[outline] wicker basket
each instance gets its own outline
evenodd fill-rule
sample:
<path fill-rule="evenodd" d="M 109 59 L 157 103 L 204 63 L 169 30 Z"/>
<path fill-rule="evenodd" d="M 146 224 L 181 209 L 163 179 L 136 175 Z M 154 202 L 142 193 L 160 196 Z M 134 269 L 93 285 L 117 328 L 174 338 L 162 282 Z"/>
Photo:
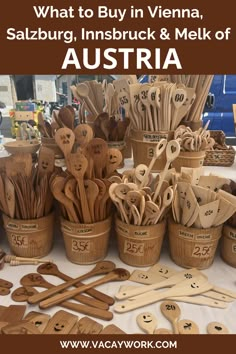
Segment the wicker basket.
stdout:
<path fill-rule="evenodd" d="M 128 225 L 120 220 L 117 216 L 115 222 L 115 228 L 118 242 L 119 256 L 122 261 L 128 265 L 141 267 L 150 266 L 158 262 L 160 255 L 163 239 L 165 234 L 166 226 L 166 221 L 163 221 L 157 225 L 143 226 Z"/>
<path fill-rule="evenodd" d="M 172 167 L 174 167 L 178 173 L 179 172 L 181 171 L 181 167 L 196 168 L 202 167 L 204 162 L 205 155 L 205 151 L 192 151 L 194 152 L 186 151 L 181 151 L 179 155 L 172 163 Z"/>
<path fill-rule="evenodd" d="M 52 213 L 47 216 L 38 219 L 28 220 L 24 220 L 12 219 L 7 216 L 3 214 L 3 218 L 4 226 L 8 240 L 10 248 L 13 254 L 17 256 L 24 257 L 42 257 L 46 255 L 50 252 L 52 245 L 53 238 L 54 220 L 54 213 Z"/>
<path fill-rule="evenodd" d="M 205 269 L 209 267 L 213 262 L 218 243 L 222 233 L 222 225 L 213 228 L 205 229 L 199 229 L 186 227 L 180 224 L 176 224 L 171 218 L 169 222 L 168 232 L 171 257 L 176 264 L 182 267 L 186 268 L 190 268 L 194 267 L 200 269 Z"/>
<path fill-rule="evenodd" d="M 131 130 L 131 141 L 133 152 L 134 167 L 140 164 L 145 164 L 148 166 L 151 161 L 154 154 L 154 150 L 157 144 L 160 140 L 164 138 L 168 140 L 168 141 L 172 139 L 174 135 L 173 131 L 164 132 L 160 131 L 156 132 Z M 166 162 L 166 155 L 164 151 L 156 161 L 153 167 L 152 172 L 158 172 L 164 169 Z"/>
<path fill-rule="evenodd" d="M 103 221 L 92 224 L 83 224 L 73 223 L 61 218 L 61 229 L 63 234 L 66 252 L 67 257 L 71 262 L 79 264 L 90 264 L 95 263 L 105 258 L 107 253 L 109 237 L 111 228 L 111 217 Z"/>
<path fill-rule="evenodd" d="M 231 227 L 227 225 L 224 225 L 223 230 L 223 234 L 221 246 L 221 255 L 224 261 L 228 264 L 234 267 L 236 267 L 236 229 Z"/>
<path fill-rule="evenodd" d="M 215 139 L 216 144 L 214 148 L 214 150 L 208 150 L 206 151 L 206 155 L 204 161 L 204 166 L 223 166 L 227 167 L 231 166 L 234 162 L 235 155 L 235 151 L 233 147 L 231 146 L 227 147 L 225 143 L 225 135 L 223 131 L 210 131 L 211 136 Z M 217 148 L 217 144 L 225 146 L 224 147 L 224 149 L 221 149 Z"/>

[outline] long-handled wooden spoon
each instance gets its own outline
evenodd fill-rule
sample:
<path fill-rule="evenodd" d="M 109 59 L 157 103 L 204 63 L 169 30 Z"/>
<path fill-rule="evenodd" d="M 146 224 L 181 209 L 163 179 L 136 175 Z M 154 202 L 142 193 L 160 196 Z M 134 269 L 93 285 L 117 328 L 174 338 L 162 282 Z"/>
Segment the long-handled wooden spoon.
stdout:
<path fill-rule="evenodd" d="M 67 275 L 59 270 L 56 264 L 52 263 L 46 263 L 48 264 L 43 264 L 38 267 L 37 270 L 38 273 L 46 275 L 51 275 L 56 276 L 61 279 L 65 281 L 68 281 L 73 279 Z M 89 290 L 85 291 L 86 293 L 93 297 L 110 305 L 114 305 L 114 298 L 107 295 L 95 289 L 87 289 Z M 83 285 L 83 283 L 79 282 L 74 285 L 78 287 Z"/>
<path fill-rule="evenodd" d="M 110 281 L 123 281 L 128 279 L 130 275 L 130 274 L 127 270 L 120 268 L 116 268 L 108 274 L 101 278 L 95 281 L 85 285 L 79 288 L 64 292 L 64 293 L 56 295 L 52 297 L 41 302 L 40 303 L 40 308 L 47 308 L 62 302 L 65 300 L 70 298 L 86 290 L 99 285 L 104 284 Z"/>
<path fill-rule="evenodd" d="M 113 262 L 107 261 L 101 261 L 103 262 L 98 262 L 94 268 L 90 271 L 89 272 L 74 279 L 69 280 L 61 284 L 43 292 L 37 295 L 33 296 L 28 299 L 28 302 L 33 304 L 39 302 L 44 299 L 45 299 L 50 296 L 56 294 L 61 291 L 66 289 L 71 286 L 76 284 L 81 281 L 85 279 L 87 279 L 95 275 L 106 274 L 110 272 L 115 268 L 115 264 Z M 86 285 L 82 285 L 82 286 L 78 288 L 82 288 Z"/>

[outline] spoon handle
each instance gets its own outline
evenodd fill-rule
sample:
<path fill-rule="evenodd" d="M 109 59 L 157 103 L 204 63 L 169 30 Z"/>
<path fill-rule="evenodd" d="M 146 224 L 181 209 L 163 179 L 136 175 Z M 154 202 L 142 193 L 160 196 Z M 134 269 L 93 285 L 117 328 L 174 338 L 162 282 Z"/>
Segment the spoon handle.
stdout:
<path fill-rule="evenodd" d="M 112 319 L 113 317 L 113 313 L 109 311 L 92 307 L 66 301 L 59 304 L 63 307 L 83 314 L 86 315 L 108 321 Z"/>
<path fill-rule="evenodd" d="M 109 305 L 113 305 L 114 303 L 114 298 L 95 289 L 91 288 L 91 289 L 86 290 L 86 293 L 98 300 L 99 300 Z M 72 279 L 72 278 L 65 274 L 59 271 L 57 272 L 59 273 L 51 274 L 60 278 L 65 281 L 68 281 Z M 81 287 L 79 286 L 85 285 L 83 283 L 79 282 L 74 285 L 77 287 Z"/>

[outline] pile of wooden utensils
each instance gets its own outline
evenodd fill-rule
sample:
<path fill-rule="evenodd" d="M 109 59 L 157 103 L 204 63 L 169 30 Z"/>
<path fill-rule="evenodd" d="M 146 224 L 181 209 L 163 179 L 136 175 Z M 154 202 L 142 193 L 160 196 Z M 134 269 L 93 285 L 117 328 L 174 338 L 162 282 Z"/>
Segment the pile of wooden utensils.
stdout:
<path fill-rule="evenodd" d="M 113 81 L 113 88 L 111 83 L 107 87 L 107 96 L 112 98 L 112 103 L 117 99 L 119 109 L 122 108 L 125 116 L 130 118 L 134 129 L 140 130 L 163 131 L 175 130 L 181 122 L 183 118 L 189 121 L 200 121 L 206 99 L 213 76 L 207 75 L 192 75 L 184 78 L 185 83 L 182 83 L 181 76 L 171 77 L 167 77 L 163 82 L 163 78 L 159 81 L 158 75 L 152 83 L 141 84 L 137 82 L 137 78 L 133 75 L 128 75 Z M 112 105 L 106 104 L 109 108 Z M 175 80 L 174 82 L 170 80 Z"/>
<path fill-rule="evenodd" d="M 203 273 L 195 268 L 172 273 L 174 272 L 165 273 L 165 267 L 157 264 L 152 267 L 152 271 L 144 271 L 136 270 L 131 275 L 129 280 L 136 281 L 137 277 L 139 283 L 149 284 L 136 287 L 121 287 L 119 291 L 114 297 L 118 300 L 125 300 L 127 301 L 115 304 L 114 308 L 115 312 L 123 313 L 166 299 L 194 304 L 203 305 L 218 308 L 226 308 L 229 303 L 235 301 L 236 297 L 236 293 L 232 291 L 219 287 L 211 283 Z M 161 273 L 154 272 L 154 269 L 160 269 Z M 156 291 L 159 289 L 166 289 L 162 291 Z"/>
<path fill-rule="evenodd" d="M 172 212 L 174 221 L 188 227 L 205 228 L 215 227 L 224 223 L 236 212 L 236 197 L 220 189 L 224 184 L 230 184 L 228 179 L 216 176 L 200 176 L 198 185 L 192 185 L 189 183 L 183 182 L 179 182 L 175 185 L 172 206 Z"/>
<path fill-rule="evenodd" d="M 215 144 L 215 140 L 211 137 L 210 136 L 210 132 L 206 130 L 208 126 L 210 121 L 208 121 L 208 123 L 203 128 L 199 128 L 198 130 L 193 132 L 190 127 L 188 127 L 181 125 L 175 130 L 174 135 L 174 139 L 178 139 L 179 142 L 181 147 L 181 151 L 200 151 L 211 150 Z"/>
<path fill-rule="evenodd" d="M 172 201 L 173 195 L 173 191 L 169 184 L 165 179 L 167 175 L 170 164 L 178 155 L 180 151 L 180 147 L 178 142 L 174 140 L 167 143 L 167 139 L 163 139 L 157 144 L 154 156 L 149 166 L 142 164 L 131 170 L 125 171 L 122 178 L 115 176 L 110 179 L 114 182 L 109 189 L 110 196 L 118 211 L 121 220 L 127 224 L 142 225 L 151 225 L 156 224 L 162 220 L 168 211 Z M 158 182 L 153 191 L 150 187 L 152 180 L 152 174 L 150 173 L 155 160 L 162 154 L 165 149 L 166 151 L 167 162 L 163 171 L 160 175 Z"/>
<path fill-rule="evenodd" d="M 10 156 L 7 160 L 5 166 L 5 172 L 1 172 L 0 177 L 0 185 L 1 195 L 0 208 L 2 212 L 12 218 L 19 219 L 31 219 L 40 218 L 49 214 L 52 210 L 53 198 L 50 191 L 49 182 L 50 177 L 54 170 L 54 153 L 50 150 L 46 148 L 41 148 L 37 165 L 33 164 L 31 154 L 15 154 Z"/>
<path fill-rule="evenodd" d="M 74 129 L 75 125 L 75 112 L 73 107 L 69 105 L 62 107 L 59 111 L 53 110 L 51 121 L 46 120 L 41 112 L 38 113 L 38 129 L 41 135 L 42 136 L 48 138 L 54 138 L 56 131 L 60 128 L 66 127 L 72 130 Z"/>
<path fill-rule="evenodd" d="M 74 132 L 68 128 L 61 128 L 56 131 L 55 138 L 56 142 L 64 154 L 67 170 L 58 172 L 50 180 L 50 187 L 55 198 L 60 202 L 63 217 L 71 222 L 90 223 L 100 221 L 106 219 L 110 212 L 111 204 L 108 191 L 111 184 L 109 177 L 115 173 L 122 160 L 122 155 L 120 151 L 113 148 L 109 148 L 106 142 L 99 138 L 93 138 L 93 133 L 91 128 L 87 124 L 82 124 L 76 127 Z M 75 140 L 80 144 L 76 148 Z"/>

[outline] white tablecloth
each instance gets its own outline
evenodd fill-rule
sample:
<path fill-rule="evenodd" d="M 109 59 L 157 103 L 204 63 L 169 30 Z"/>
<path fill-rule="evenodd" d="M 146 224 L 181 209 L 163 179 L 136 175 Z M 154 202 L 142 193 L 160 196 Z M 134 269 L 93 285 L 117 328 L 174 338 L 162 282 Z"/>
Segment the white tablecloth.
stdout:
<path fill-rule="evenodd" d="M 179 303 L 181 310 L 181 319 L 190 319 L 196 322 L 200 329 L 200 333 L 205 334 L 208 322 L 217 321 L 223 323 L 227 326 L 230 332 L 236 334 L 236 301 L 228 305 L 227 309 L 219 309 L 196 305 Z M 118 314 L 114 312 L 114 318 L 110 322 L 118 326 L 127 333 L 142 333 L 136 323 L 136 318 L 139 313 L 146 311 L 151 312 L 157 316 L 158 326 L 171 329 L 171 325 L 163 316 L 160 311 L 160 302 L 123 314 Z M 210 282 L 218 286 L 227 288 L 236 292 L 236 269 L 226 264 L 221 258 L 218 249 L 213 265 L 208 269 L 202 272 L 208 276 Z M 63 240 L 60 234 L 54 236 L 54 245 L 50 254 L 46 258 L 52 258 L 61 271 L 73 277 L 77 277 L 87 272 L 93 268 L 93 265 L 86 266 L 74 264 L 67 260 L 64 248 Z M 24 266 L 10 267 L 7 263 L 0 273 L 0 278 L 9 279 L 14 285 L 13 289 L 20 286 L 20 278 L 27 273 L 36 272 L 37 266 Z M 135 268 L 124 264 L 119 260 L 115 236 L 112 235 L 108 252 L 106 259 L 115 262 L 117 266 L 125 268 L 132 272 Z M 236 164 L 229 168 L 213 167 L 204 167 L 204 174 L 212 173 L 235 179 Z M 169 255 L 167 240 L 165 240 L 159 261 L 177 270 L 183 269 L 174 264 Z M 118 291 L 120 286 L 125 284 L 120 282 L 113 282 L 98 287 L 98 289 L 112 296 Z M 2 228 L 0 231 L 0 247 L 9 252 L 7 242 Z M 7 306 L 11 304 L 15 304 L 11 299 L 10 295 L 4 297 L 0 296 L 0 305 Z M 61 283 L 61 280 L 52 276 L 44 276 L 46 280 L 55 284 Z M 39 311 L 38 306 L 27 305 L 27 312 L 32 310 Z M 54 307 L 46 312 L 52 314 L 59 310 L 59 307 Z M 109 324 L 109 322 L 98 320 L 97 321 L 105 326 Z M 139 285 L 126 280 L 125 285 L 135 285 Z M 129 159 L 126 164 L 129 168 L 132 163 Z M 84 282 L 86 283 L 94 280 L 94 278 Z M 77 314 L 80 318 L 85 315 Z M 141 268 L 146 271 L 149 268 Z"/>

